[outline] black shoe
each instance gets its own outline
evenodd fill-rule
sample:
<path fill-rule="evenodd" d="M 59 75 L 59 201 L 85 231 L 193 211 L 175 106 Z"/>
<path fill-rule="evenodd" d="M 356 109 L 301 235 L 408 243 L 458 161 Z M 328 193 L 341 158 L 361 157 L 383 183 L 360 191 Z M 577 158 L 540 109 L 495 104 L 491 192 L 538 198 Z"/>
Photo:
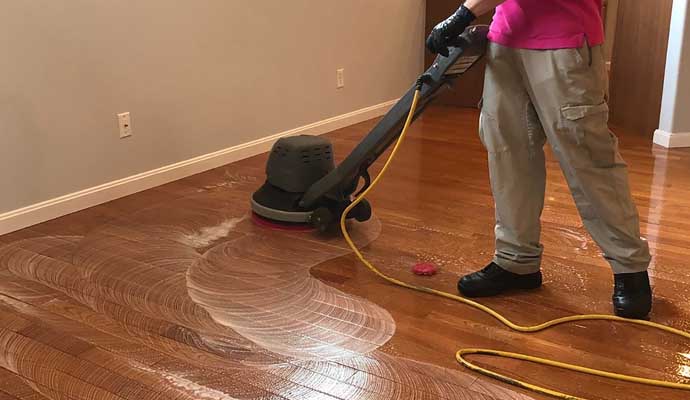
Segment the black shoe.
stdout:
<path fill-rule="evenodd" d="M 509 272 L 492 262 L 492 263 L 482 270 L 463 277 L 458 284 L 458 289 L 461 294 L 467 297 L 484 297 L 497 295 L 507 290 L 514 289 L 526 290 L 539 288 L 542 284 L 542 273 L 538 272 L 526 275 L 521 275 Z"/>
<path fill-rule="evenodd" d="M 652 308 L 652 293 L 648 273 L 644 272 L 627 274 L 617 274 L 614 276 L 615 282 L 614 293 L 612 297 L 615 315 L 625 318 L 638 319 L 646 319 Z"/>

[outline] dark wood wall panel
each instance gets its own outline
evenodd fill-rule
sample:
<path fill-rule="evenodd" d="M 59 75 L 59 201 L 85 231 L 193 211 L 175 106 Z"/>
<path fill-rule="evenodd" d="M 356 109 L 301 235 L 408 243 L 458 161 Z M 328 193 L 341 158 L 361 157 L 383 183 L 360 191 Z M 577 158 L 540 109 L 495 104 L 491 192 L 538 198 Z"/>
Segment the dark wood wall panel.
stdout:
<path fill-rule="evenodd" d="M 463 107 L 477 107 L 482 95 L 485 66 L 485 62 L 481 62 L 456 81 L 453 88 L 440 95 L 436 102 L 437 104 L 458 106 Z M 427 5 L 426 28 L 426 34 L 430 33 L 434 26 L 457 10 L 461 2 L 457 0 L 428 0 Z M 493 14 L 493 12 L 480 18 L 477 23 L 490 24 Z M 427 68 L 431 65 L 435 57 L 427 51 L 425 59 Z"/>
<path fill-rule="evenodd" d="M 610 103 L 612 124 L 625 128 L 638 134 L 649 136 L 658 128 L 665 70 L 672 5 L 672 0 L 620 0 L 614 48 L 612 58 Z"/>

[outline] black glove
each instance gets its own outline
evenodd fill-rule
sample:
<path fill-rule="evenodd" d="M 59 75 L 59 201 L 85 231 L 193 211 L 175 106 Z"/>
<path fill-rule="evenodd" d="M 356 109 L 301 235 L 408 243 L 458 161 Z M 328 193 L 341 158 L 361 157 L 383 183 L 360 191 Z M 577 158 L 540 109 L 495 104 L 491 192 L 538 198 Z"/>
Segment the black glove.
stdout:
<path fill-rule="evenodd" d="M 463 5 L 452 15 L 447 19 L 439 24 L 433 29 L 426 42 L 426 47 L 433 53 L 442 55 L 448 58 L 449 54 L 449 46 L 458 36 L 462 34 L 465 30 L 477 17 L 468 8 Z"/>

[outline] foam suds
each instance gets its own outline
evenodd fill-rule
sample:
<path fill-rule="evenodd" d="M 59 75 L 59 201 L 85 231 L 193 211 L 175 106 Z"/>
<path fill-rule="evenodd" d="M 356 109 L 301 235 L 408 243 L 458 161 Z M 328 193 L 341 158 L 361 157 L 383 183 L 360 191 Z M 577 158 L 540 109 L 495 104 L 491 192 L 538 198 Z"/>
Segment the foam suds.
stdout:
<path fill-rule="evenodd" d="M 687 379 L 690 379 L 690 366 L 680 366 L 679 365 L 677 374 Z"/>
<path fill-rule="evenodd" d="M 207 190 L 228 189 L 234 189 L 241 185 L 248 183 L 253 183 L 257 181 L 256 177 L 238 174 L 237 173 L 233 174 L 228 171 L 225 171 L 224 180 L 218 183 L 207 185 L 202 188 L 201 191 Z"/>
<path fill-rule="evenodd" d="M 170 373 L 163 371 L 159 371 L 140 365 L 135 365 L 135 367 L 143 371 L 156 374 L 160 376 L 175 387 L 191 395 L 200 400 L 240 400 L 221 391 L 199 384 L 179 375 Z"/>
<path fill-rule="evenodd" d="M 231 230 L 237 226 L 241 222 L 248 218 L 245 216 L 240 218 L 232 218 L 227 220 L 216 226 L 204 227 L 195 233 L 182 235 L 181 241 L 186 244 L 195 248 L 202 249 L 207 247 L 222 238 L 227 237 Z"/>

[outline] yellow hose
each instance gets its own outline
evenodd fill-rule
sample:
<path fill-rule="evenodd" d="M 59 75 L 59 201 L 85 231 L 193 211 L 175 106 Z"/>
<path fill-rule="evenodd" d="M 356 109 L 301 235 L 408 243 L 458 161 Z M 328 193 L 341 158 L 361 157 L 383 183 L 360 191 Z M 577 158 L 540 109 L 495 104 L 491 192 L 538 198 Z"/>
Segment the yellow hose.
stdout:
<path fill-rule="evenodd" d="M 386 275 L 368 261 L 354 243 L 347 230 L 346 221 L 348 213 L 371 192 L 377 185 L 395 157 L 408 131 L 421 96 L 421 91 L 417 90 L 407 119 L 403 129 L 381 171 L 373 180 L 370 186 L 365 190 L 345 209 L 340 220 L 340 225 L 344 238 L 361 262 L 370 270 L 383 279 L 395 285 L 421 292 L 438 296 L 457 301 L 482 311 L 490 315 L 512 330 L 524 333 L 533 333 L 542 331 L 558 325 L 579 321 L 610 321 L 647 327 L 690 339 L 690 333 L 657 323 L 641 320 L 632 320 L 610 315 L 577 315 L 557 319 L 533 326 L 521 326 L 511 321 L 493 309 L 469 299 L 453 294 L 404 282 Z M 457 361 L 465 367 L 473 371 L 521 388 L 562 399 L 581 400 L 585 399 L 570 395 L 518 380 L 478 366 L 467 360 L 464 356 L 471 355 L 485 355 L 520 360 L 610 379 L 664 388 L 677 389 L 690 391 L 690 385 L 613 373 L 526 355 L 487 349 L 459 349 L 456 354 Z"/>

